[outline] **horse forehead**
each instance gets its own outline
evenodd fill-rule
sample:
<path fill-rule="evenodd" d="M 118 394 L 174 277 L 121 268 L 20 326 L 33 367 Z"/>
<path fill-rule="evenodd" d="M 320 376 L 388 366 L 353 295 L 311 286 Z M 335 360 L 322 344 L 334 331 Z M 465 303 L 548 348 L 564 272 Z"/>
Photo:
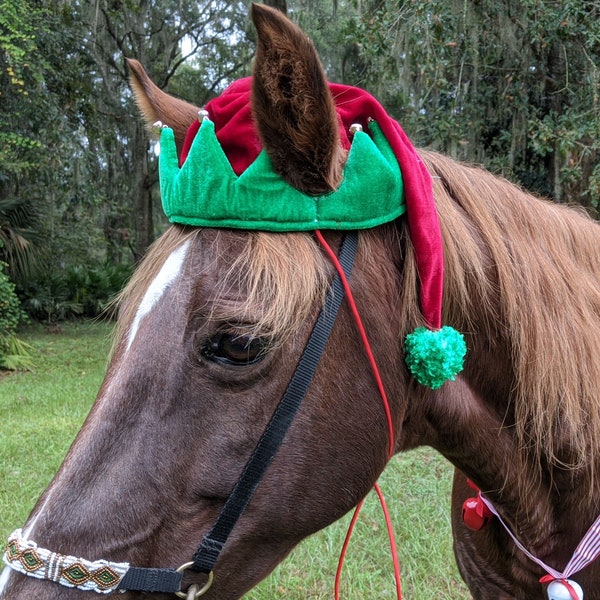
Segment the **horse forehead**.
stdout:
<path fill-rule="evenodd" d="M 127 338 L 126 351 L 130 348 L 139 332 L 140 326 L 144 319 L 157 309 L 175 288 L 180 303 L 183 299 L 184 289 L 194 296 L 201 295 L 206 300 L 215 300 L 213 296 L 226 274 L 230 273 L 235 261 L 247 246 L 248 236 L 246 232 L 212 230 L 206 229 L 199 235 L 191 237 L 185 240 L 168 254 L 158 272 L 149 283 L 136 308 Z"/>
<path fill-rule="evenodd" d="M 192 251 L 199 261 L 207 261 L 209 268 L 221 269 L 231 265 L 247 249 L 249 241 L 257 233 L 244 230 L 213 229 L 207 228 L 201 231 L 201 235 L 197 236 L 194 240 Z"/>

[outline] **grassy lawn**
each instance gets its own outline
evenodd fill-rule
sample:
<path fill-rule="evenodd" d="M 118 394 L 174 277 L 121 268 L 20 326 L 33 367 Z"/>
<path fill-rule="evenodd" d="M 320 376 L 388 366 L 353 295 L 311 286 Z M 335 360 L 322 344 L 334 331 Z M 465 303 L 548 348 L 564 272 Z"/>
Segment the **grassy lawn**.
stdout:
<path fill-rule="evenodd" d="M 35 367 L 31 372 L 0 375 L 0 540 L 24 523 L 30 510 L 60 464 L 94 399 L 105 372 L 110 344 L 111 326 L 103 323 L 70 323 L 62 325 L 60 332 L 48 333 L 43 326 L 31 326 L 20 336 L 35 348 Z M 458 574 L 452 554 L 448 503 L 451 481 L 451 469 L 448 463 L 430 450 L 423 449 L 394 458 L 380 480 L 393 520 L 401 563 L 403 592 L 406 600 L 465 600 L 470 597 Z M 250 600 L 273 600 L 279 598 L 294 600 L 332 599 L 337 560 L 350 517 L 348 516 L 302 543 L 267 580 L 245 597 Z M 351 543 L 342 579 L 342 599 L 395 598 L 392 568 L 384 520 L 375 493 L 368 497 Z"/>

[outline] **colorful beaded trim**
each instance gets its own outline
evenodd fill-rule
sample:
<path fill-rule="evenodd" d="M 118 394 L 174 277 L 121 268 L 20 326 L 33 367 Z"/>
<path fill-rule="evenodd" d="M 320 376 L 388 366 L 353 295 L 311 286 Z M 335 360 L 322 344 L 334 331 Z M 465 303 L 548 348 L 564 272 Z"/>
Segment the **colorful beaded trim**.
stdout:
<path fill-rule="evenodd" d="M 26 575 L 55 582 L 68 587 L 105 594 L 113 592 L 129 569 L 129 563 L 116 563 L 103 560 L 91 561 L 71 556 L 67 556 L 38 547 L 36 543 L 22 538 L 22 530 L 18 529 L 9 536 L 3 559 L 7 566 Z"/>

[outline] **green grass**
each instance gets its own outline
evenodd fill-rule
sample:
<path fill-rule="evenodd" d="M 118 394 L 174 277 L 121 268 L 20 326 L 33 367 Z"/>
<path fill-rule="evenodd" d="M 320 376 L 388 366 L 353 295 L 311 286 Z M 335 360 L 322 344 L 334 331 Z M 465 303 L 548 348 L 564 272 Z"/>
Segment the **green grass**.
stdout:
<path fill-rule="evenodd" d="M 19 335 L 35 348 L 35 368 L 31 371 L 0 376 L 0 540 L 24 523 L 29 512 L 59 466 L 93 401 L 104 375 L 110 344 L 111 326 L 103 323 L 62 324 L 60 333 L 50 333 L 42 326 L 31 326 Z M 394 458 L 379 481 L 392 516 L 401 564 L 404 597 L 408 600 L 466 600 L 470 597 L 458 574 L 452 553 L 449 519 L 449 501 L 452 470 L 445 460 L 427 448 Z M 273 574 L 245 597 L 249 600 L 310 600 L 331 599 L 337 560 L 351 515 L 301 543 Z M 342 580 L 341 595 L 344 600 L 371 598 L 383 599 L 396 597 L 392 566 L 384 519 L 376 496 L 373 492 L 368 498 L 350 545 Z"/>
<path fill-rule="evenodd" d="M 111 327 L 105 323 L 62 324 L 60 333 L 47 333 L 43 326 L 33 326 L 18 335 L 34 348 L 33 356 L 34 366 L 32 371 L 4 374 L 0 380 L 0 533 L 3 537 L 24 522 L 35 501 L 48 484 L 57 469 L 90 408 L 103 377 L 110 345 Z"/>

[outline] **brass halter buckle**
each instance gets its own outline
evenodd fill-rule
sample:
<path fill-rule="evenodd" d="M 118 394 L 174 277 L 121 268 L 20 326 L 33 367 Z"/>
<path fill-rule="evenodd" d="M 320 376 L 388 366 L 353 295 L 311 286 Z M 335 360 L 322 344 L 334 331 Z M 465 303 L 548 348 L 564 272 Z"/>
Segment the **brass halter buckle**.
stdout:
<path fill-rule="evenodd" d="M 213 582 L 214 576 L 213 570 L 208 575 L 208 579 L 204 586 L 200 588 L 197 584 L 193 584 L 186 593 L 180 591 L 175 593 L 176 596 L 188 600 L 194 600 L 204 595 L 210 588 Z M 193 561 L 184 564 L 175 570 L 180 573 L 181 573 L 190 568 L 194 564 Z"/>

